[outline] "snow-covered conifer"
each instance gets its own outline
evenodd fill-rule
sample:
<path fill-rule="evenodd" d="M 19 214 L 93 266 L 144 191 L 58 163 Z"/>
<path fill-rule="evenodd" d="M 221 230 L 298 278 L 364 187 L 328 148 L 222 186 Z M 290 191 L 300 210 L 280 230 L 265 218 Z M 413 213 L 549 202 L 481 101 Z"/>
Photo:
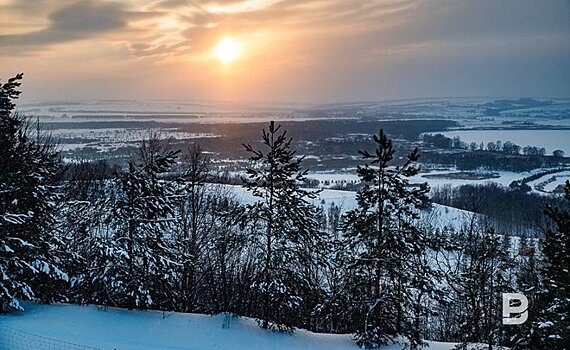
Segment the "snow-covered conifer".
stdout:
<path fill-rule="evenodd" d="M 179 274 L 180 264 L 176 260 L 176 250 L 173 246 L 172 228 L 174 212 L 171 196 L 173 193 L 171 184 L 162 177 L 171 167 L 179 153 L 163 147 L 162 141 L 152 136 L 144 141 L 140 149 L 140 162 L 129 161 L 128 169 L 124 172 L 117 174 L 116 184 L 118 193 L 111 218 L 113 222 L 112 229 L 104 236 L 98 237 L 94 250 L 90 279 L 94 292 L 93 302 L 110 305 L 132 308 L 142 308 L 173 309 L 176 276 Z"/>
<path fill-rule="evenodd" d="M 252 166 L 247 169 L 248 179 L 244 179 L 244 187 L 258 198 L 257 202 L 247 205 L 245 219 L 249 226 L 253 227 L 251 241 L 256 246 L 258 270 L 255 285 L 259 298 L 257 308 L 254 312 L 254 316 L 258 317 L 263 328 L 290 332 L 299 322 L 300 311 L 306 301 L 303 291 L 311 288 L 310 283 L 303 271 L 315 262 L 307 253 L 310 249 L 318 249 L 318 241 L 319 235 L 316 207 L 310 203 L 310 199 L 315 198 L 316 193 L 299 187 L 308 171 L 301 170 L 302 157 L 297 157 L 291 147 L 292 139 L 272 121 L 267 130 L 263 130 L 263 147 L 258 150 L 249 145 L 243 145 L 251 155 L 250 159 Z"/>
<path fill-rule="evenodd" d="M 43 137 L 28 119 L 14 112 L 15 106 L 14 101 L 20 94 L 19 88 L 23 75 L 19 74 L 0 86 L 0 311 L 7 311 L 21 308 L 18 300 L 40 299 L 50 301 L 58 296 L 60 288 L 58 284 L 66 281 L 68 277 L 61 269 L 61 263 L 58 252 L 59 245 L 54 234 L 55 179 L 59 168 L 59 157 L 48 137 Z"/>
<path fill-rule="evenodd" d="M 523 336 L 518 337 L 516 347 L 521 349 L 532 348 L 567 349 L 570 336 L 570 210 L 566 207 L 557 208 L 549 205 L 546 209 L 546 215 L 552 220 L 552 226 L 546 231 L 545 236 L 541 243 L 542 253 L 539 270 L 541 274 L 542 280 L 533 303 L 529 306 L 529 326 Z M 570 202 L 570 181 L 565 183 L 565 199 Z"/>
<path fill-rule="evenodd" d="M 350 250 L 351 261 L 348 267 L 351 281 L 348 283 L 353 301 L 353 316 L 359 344 L 368 347 L 375 347 L 391 341 L 398 336 L 405 336 L 414 344 L 421 343 L 406 313 L 406 307 L 418 299 L 412 297 L 419 287 L 428 286 L 419 282 L 429 276 L 411 266 L 415 261 L 410 257 L 422 255 L 426 249 L 427 242 L 425 233 L 414 225 L 414 221 L 418 216 L 417 209 L 423 206 L 428 189 L 426 184 L 416 187 L 409 187 L 407 178 L 418 173 L 419 169 L 415 165 L 419 157 L 419 151 L 415 149 L 401 166 L 391 166 L 395 151 L 391 141 L 381 129 L 373 138 L 376 148 L 373 154 L 366 151 L 360 151 L 364 159 L 370 162 L 364 166 L 358 167 L 357 172 L 365 186 L 357 194 L 358 207 L 348 212 L 344 218 L 345 231 L 347 246 Z"/>

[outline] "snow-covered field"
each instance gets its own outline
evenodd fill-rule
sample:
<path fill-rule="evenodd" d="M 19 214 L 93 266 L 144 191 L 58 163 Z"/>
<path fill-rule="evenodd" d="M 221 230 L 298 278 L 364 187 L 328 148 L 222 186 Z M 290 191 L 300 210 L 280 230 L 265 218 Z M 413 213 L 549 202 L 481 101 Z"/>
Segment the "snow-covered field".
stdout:
<path fill-rule="evenodd" d="M 313 204 L 324 207 L 325 209 L 329 208 L 331 204 L 335 204 L 343 211 L 347 211 L 356 207 L 356 192 L 339 190 L 325 189 L 319 193 L 318 197 L 312 200 Z M 258 198 L 254 196 L 243 187 L 238 185 L 222 185 L 227 188 L 235 195 L 237 200 L 242 203 L 247 204 L 256 202 Z"/>
<path fill-rule="evenodd" d="M 466 179 L 454 178 L 454 175 L 462 173 L 456 169 L 446 169 L 444 170 L 435 170 L 422 172 L 417 175 L 410 178 L 409 180 L 411 184 L 420 184 L 426 182 L 431 188 L 435 188 L 445 186 L 450 186 L 453 188 L 465 185 L 484 185 L 488 183 L 495 183 L 507 187 L 514 181 L 519 180 L 532 175 L 546 171 L 551 169 L 535 169 L 531 171 L 518 173 L 506 171 L 486 171 L 468 172 L 464 171 L 463 173 L 487 173 L 493 175 L 488 178 L 474 179 Z M 319 187 L 326 189 L 336 186 L 342 186 L 348 184 L 357 184 L 361 181 L 355 171 L 351 173 L 347 172 L 319 172 L 309 173 L 307 177 L 319 181 Z M 563 172 L 559 173 L 547 175 L 528 183 L 536 193 L 533 185 L 544 181 L 554 176 L 556 178 L 554 182 L 550 182 L 541 193 L 550 192 L 558 185 L 564 183 L 568 177 L 568 172 Z M 244 175 L 240 172 L 239 175 Z"/>
<path fill-rule="evenodd" d="M 33 303 L 22 303 L 26 311 L 16 314 L 0 315 L 0 349 L 80 349 L 64 342 L 101 349 L 132 350 L 252 350 L 256 349 L 279 350 L 299 349 L 316 350 L 358 350 L 350 335 L 317 334 L 304 330 L 298 330 L 292 335 L 263 331 L 254 320 L 242 317 L 226 317 L 222 315 L 211 316 L 198 314 L 166 313 L 155 311 L 130 311 L 119 309 L 59 304 L 53 305 L 41 305 Z M 448 343 L 430 342 L 430 350 L 449 350 L 456 344 Z M 400 350 L 399 344 L 385 347 L 386 350 Z"/>
<path fill-rule="evenodd" d="M 88 129 L 81 129 L 55 129 L 49 133 L 55 138 L 69 139 L 78 138 L 94 141 L 95 140 L 105 142 L 127 142 L 138 141 L 144 138 L 149 130 L 132 128 L 110 128 Z M 180 131 L 174 128 L 163 128 L 156 131 L 159 132 L 159 136 L 166 139 L 172 138 L 176 139 L 205 138 L 218 137 L 220 136 L 209 133 L 193 133 Z"/>
<path fill-rule="evenodd" d="M 79 100 L 49 101 L 27 101 L 19 106 L 22 112 L 37 115 L 41 117 L 48 117 L 68 119 L 74 116 L 87 117 L 100 116 L 135 117 L 150 118 L 162 115 L 173 116 L 198 116 L 204 114 L 221 114 L 273 112 L 303 107 L 299 104 L 263 103 L 235 103 L 219 101 L 192 101 L 170 100 L 96 100 L 83 99 Z"/>
<path fill-rule="evenodd" d="M 447 228 L 456 230 L 461 228 L 468 224 L 472 220 L 474 215 L 478 215 L 471 212 L 456 208 L 433 203 L 432 203 L 431 207 L 420 214 L 420 224 L 427 225 L 435 228 L 442 229 Z"/>
<path fill-rule="evenodd" d="M 495 177 L 486 179 L 458 179 L 452 178 L 454 173 L 460 172 L 456 170 L 440 170 L 427 172 L 423 172 L 410 178 L 410 183 L 417 184 L 427 182 L 430 187 L 438 187 L 448 185 L 452 187 L 458 187 L 464 185 L 483 185 L 487 183 L 492 182 L 505 186 L 509 186 L 513 181 L 522 179 L 535 173 L 539 172 L 544 169 L 539 169 L 528 172 L 517 173 L 506 171 L 490 171 L 499 177 Z M 446 178 L 445 176 L 439 177 L 430 177 L 434 175 L 444 175 L 450 173 L 450 177 Z"/>
<path fill-rule="evenodd" d="M 22 113 L 39 117 L 41 121 L 53 123 L 79 120 L 83 122 L 92 121 L 166 121 L 174 123 L 226 123 L 257 122 L 271 120 L 281 121 L 288 120 L 298 120 L 321 119 L 298 112 L 307 105 L 300 104 L 266 103 L 232 103 L 217 101 L 203 101 L 147 100 L 143 101 L 131 100 L 71 100 L 67 101 L 29 101 L 20 105 L 20 109 Z"/>
<path fill-rule="evenodd" d="M 550 101 L 550 105 L 533 106 L 515 105 L 499 112 L 499 116 L 489 117 L 486 113 L 489 103 L 497 99 L 491 98 L 434 98 L 422 99 L 316 105 L 281 103 L 231 103 L 220 101 L 130 100 L 79 100 L 57 101 L 24 101 L 19 108 L 24 113 L 40 117 L 43 121 L 56 122 L 67 122 L 77 118 L 84 121 L 166 120 L 179 123 L 208 123 L 229 122 L 233 123 L 274 120 L 310 120 L 334 117 L 350 119 L 364 115 L 377 115 L 381 111 L 383 118 L 404 120 L 415 119 L 447 119 L 458 120 L 465 127 L 505 127 L 504 121 L 527 122 L 537 125 L 552 125 L 567 126 L 570 121 L 567 117 L 570 110 L 570 99 L 559 99 Z"/>
<path fill-rule="evenodd" d="M 570 180 L 570 171 L 563 171 L 556 173 L 552 174 L 548 174 L 530 182 L 526 183 L 531 187 L 533 192 L 545 193 L 549 193 L 557 189 L 557 187 L 563 185 L 566 181 Z"/>
<path fill-rule="evenodd" d="M 570 180 L 570 172 L 560 168 L 540 168 L 529 171 L 520 173 L 505 171 L 488 171 L 495 176 L 485 179 L 461 179 L 453 178 L 453 175 L 460 172 L 456 170 L 440 170 L 427 172 L 423 172 L 410 178 L 410 183 L 415 184 L 419 184 L 425 182 L 433 189 L 438 187 L 447 186 L 453 188 L 465 185 L 484 185 L 488 183 L 495 183 L 507 187 L 514 181 L 518 181 L 533 175 L 554 170 L 560 169 L 560 171 L 552 174 L 546 174 L 537 179 L 528 182 L 532 192 L 542 194 L 551 194 L 558 186 L 563 185 L 565 181 Z M 431 177 L 434 175 L 441 175 L 441 177 Z"/>
<path fill-rule="evenodd" d="M 88 147 L 95 148 L 101 151 L 106 151 L 119 148 L 123 146 L 127 143 L 132 143 L 136 146 L 142 140 L 149 136 L 149 131 L 141 128 L 111 128 L 89 129 L 65 129 L 54 129 L 49 132 L 55 140 L 59 143 L 58 148 L 64 151 L 68 151 Z M 209 133 L 194 133 L 181 131 L 175 128 L 163 128 L 154 130 L 161 138 L 177 140 L 185 139 L 206 138 L 211 138 L 220 136 Z"/>

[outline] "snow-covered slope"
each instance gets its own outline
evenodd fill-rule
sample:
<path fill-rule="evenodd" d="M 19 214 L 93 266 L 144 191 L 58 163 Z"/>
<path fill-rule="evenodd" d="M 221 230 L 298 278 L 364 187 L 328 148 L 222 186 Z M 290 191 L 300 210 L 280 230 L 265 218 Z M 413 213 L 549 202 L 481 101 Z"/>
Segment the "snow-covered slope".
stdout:
<path fill-rule="evenodd" d="M 303 330 L 298 330 L 292 335 L 271 332 L 261 330 L 253 319 L 230 317 L 229 327 L 224 328 L 225 319 L 223 315 L 212 316 L 195 314 L 171 313 L 164 313 L 156 311 L 130 311 L 119 309 L 104 309 L 93 306 L 55 305 L 40 305 L 32 303 L 22 303 L 26 311 L 18 314 L 0 315 L 0 349 L 34 349 L 45 348 L 41 344 L 50 344 L 53 348 L 80 349 L 69 344 L 63 347 L 56 347 L 60 341 L 103 349 L 130 350 L 155 350 L 182 349 L 193 350 L 225 349 L 246 350 L 261 349 L 282 350 L 291 349 L 354 350 L 358 349 L 349 335 L 318 334 Z M 430 350 L 447 350 L 452 348 L 454 344 L 430 342 Z M 385 350 L 398 350 L 399 345 L 387 346 Z"/>
<path fill-rule="evenodd" d="M 433 202 L 429 209 L 422 211 L 420 215 L 420 224 L 428 225 L 434 228 L 443 229 L 452 229 L 457 230 L 469 224 L 473 217 L 477 215 L 472 212 L 452 207 L 441 205 Z"/>
<path fill-rule="evenodd" d="M 445 228 L 456 229 L 460 228 L 471 220 L 473 213 L 471 212 L 455 208 L 434 203 L 430 208 L 421 212 L 420 217 L 420 223 L 441 229 Z M 333 204 L 339 206 L 342 212 L 351 210 L 357 207 L 356 192 L 351 191 L 327 189 L 323 189 L 313 201 L 314 205 L 321 206 L 326 210 Z M 236 199 L 243 203 L 253 203 L 259 199 L 255 197 L 243 187 L 239 186 L 225 185 L 236 197 Z"/>

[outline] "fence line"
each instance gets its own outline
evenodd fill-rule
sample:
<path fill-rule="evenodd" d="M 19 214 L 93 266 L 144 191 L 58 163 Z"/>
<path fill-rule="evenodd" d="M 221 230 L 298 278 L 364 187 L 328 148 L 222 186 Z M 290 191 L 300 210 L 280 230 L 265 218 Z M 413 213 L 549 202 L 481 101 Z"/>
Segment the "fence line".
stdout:
<path fill-rule="evenodd" d="M 0 324 L 0 349 L 3 350 L 103 350 L 103 349 L 59 340 L 31 333 Z"/>

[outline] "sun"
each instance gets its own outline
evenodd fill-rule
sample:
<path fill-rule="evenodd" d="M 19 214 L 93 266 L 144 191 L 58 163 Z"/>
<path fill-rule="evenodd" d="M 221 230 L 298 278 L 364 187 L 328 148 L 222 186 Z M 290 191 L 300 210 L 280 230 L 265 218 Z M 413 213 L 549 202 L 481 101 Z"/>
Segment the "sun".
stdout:
<path fill-rule="evenodd" d="M 242 51 L 242 45 L 232 37 L 225 37 L 214 47 L 214 54 L 217 59 L 221 62 L 225 64 L 231 63 L 237 59 L 241 55 Z"/>

